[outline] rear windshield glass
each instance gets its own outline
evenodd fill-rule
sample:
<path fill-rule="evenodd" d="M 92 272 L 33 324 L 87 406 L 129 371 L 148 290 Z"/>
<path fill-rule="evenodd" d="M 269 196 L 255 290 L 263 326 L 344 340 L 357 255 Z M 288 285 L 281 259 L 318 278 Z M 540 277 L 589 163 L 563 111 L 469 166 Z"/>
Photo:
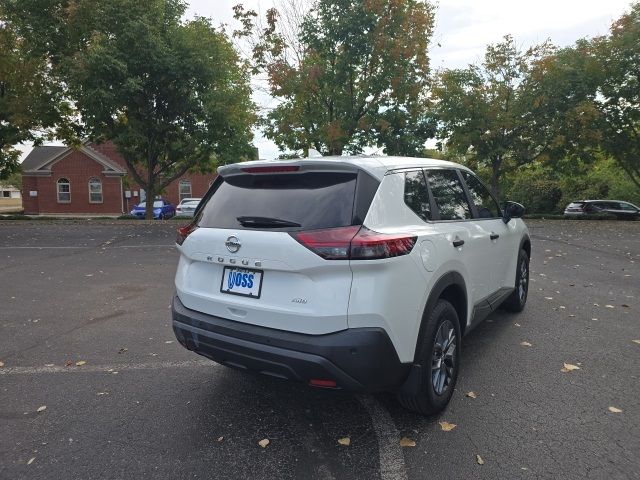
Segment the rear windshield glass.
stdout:
<path fill-rule="evenodd" d="M 307 230 L 347 226 L 352 224 L 357 174 L 348 172 L 306 172 L 304 173 L 237 175 L 226 177 L 210 198 L 204 207 L 199 225 L 203 227 L 217 228 L 290 231 L 295 230 Z"/>

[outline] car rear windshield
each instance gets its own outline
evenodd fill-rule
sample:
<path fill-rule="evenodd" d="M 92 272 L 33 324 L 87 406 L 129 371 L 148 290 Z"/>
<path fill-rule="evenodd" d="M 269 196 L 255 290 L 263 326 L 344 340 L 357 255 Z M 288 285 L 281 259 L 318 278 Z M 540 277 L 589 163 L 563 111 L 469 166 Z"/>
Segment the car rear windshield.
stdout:
<path fill-rule="evenodd" d="M 350 172 L 303 172 L 305 173 L 247 174 L 227 176 L 219 184 L 203 208 L 199 226 L 213 228 L 275 230 L 280 231 L 307 230 L 339 227 L 351 225 L 354 219 L 354 200 L 356 192 L 357 174 Z"/>

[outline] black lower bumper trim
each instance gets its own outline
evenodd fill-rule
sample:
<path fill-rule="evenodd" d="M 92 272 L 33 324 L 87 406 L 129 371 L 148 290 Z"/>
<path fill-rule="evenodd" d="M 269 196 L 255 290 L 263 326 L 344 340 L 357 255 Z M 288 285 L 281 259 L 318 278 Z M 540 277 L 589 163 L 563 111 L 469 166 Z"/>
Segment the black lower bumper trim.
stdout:
<path fill-rule="evenodd" d="M 205 314 L 186 308 L 175 295 L 172 308 L 174 331 L 179 342 L 186 348 L 224 365 L 275 377 L 307 383 L 312 379 L 334 380 L 339 388 L 351 391 L 364 392 L 396 391 L 407 377 L 410 365 L 401 363 L 393 345 L 386 332 L 380 328 L 355 328 L 322 335 L 312 335 L 289 332 L 247 324 Z"/>

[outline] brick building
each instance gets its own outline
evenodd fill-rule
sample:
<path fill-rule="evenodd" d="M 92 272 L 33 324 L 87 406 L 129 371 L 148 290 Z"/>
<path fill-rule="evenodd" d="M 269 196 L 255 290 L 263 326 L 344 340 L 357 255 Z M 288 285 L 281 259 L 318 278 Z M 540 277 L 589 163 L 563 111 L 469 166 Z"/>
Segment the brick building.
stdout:
<path fill-rule="evenodd" d="M 137 204 L 145 200 L 145 192 L 135 182 L 129 172 L 125 162 L 112 143 L 94 144 L 86 142 L 78 149 L 61 146 L 49 146 L 35 147 L 22 163 L 23 184 L 22 189 L 24 214 L 63 215 L 120 215 L 128 212 Z M 187 173 L 168 186 L 161 196 L 176 206 L 182 198 L 203 197 L 216 174 L 195 174 Z"/>

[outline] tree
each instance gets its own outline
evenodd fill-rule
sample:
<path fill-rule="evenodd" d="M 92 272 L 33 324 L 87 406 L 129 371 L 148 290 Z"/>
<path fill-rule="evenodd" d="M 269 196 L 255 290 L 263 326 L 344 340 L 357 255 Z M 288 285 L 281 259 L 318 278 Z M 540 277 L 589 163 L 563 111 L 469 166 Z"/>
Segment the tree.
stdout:
<path fill-rule="evenodd" d="M 267 12 L 265 26 L 260 25 L 253 10 L 245 11 L 241 5 L 235 6 L 236 18 L 242 22 L 244 28 L 235 35 L 251 40 L 254 72 L 266 72 L 270 93 L 279 103 L 264 119 L 266 135 L 281 148 L 301 152 L 313 148 L 324 154 L 339 155 L 344 151 L 358 153 L 367 145 L 384 146 L 388 154 L 415 154 L 423 149 L 424 141 L 431 136 L 434 127 L 426 115 L 425 94 L 429 69 L 427 49 L 432 34 L 434 14 L 431 4 L 417 0 L 396 1 L 392 0 L 316 0 L 309 11 L 303 13 L 294 0 L 289 0 L 279 9 L 272 9 Z"/>
<path fill-rule="evenodd" d="M 5 179 L 19 170 L 20 151 L 14 147 L 18 144 L 29 141 L 40 141 L 53 134 L 53 127 L 57 124 L 62 132 L 63 119 L 69 112 L 68 107 L 60 96 L 52 89 L 47 64 L 40 58 L 25 55 L 26 44 L 17 33 L 12 23 L 8 20 L 2 4 L 0 4 L 0 179 Z"/>
<path fill-rule="evenodd" d="M 527 138 L 528 123 L 524 114 L 528 109 L 527 95 L 523 93 L 522 85 L 533 65 L 551 51 L 550 43 L 544 43 L 520 52 L 513 38 L 508 34 L 502 43 L 487 46 L 484 62 L 480 65 L 472 65 L 465 69 L 444 70 L 437 75 L 433 93 L 440 128 L 438 134 L 450 150 L 459 154 L 472 154 L 481 166 L 488 165 L 491 170 L 491 188 L 496 197 L 500 197 L 500 178 L 507 162 L 524 162 L 533 160 L 528 156 L 532 150 Z"/>
<path fill-rule="evenodd" d="M 135 0 L 58 0 L 48 3 L 42 14 L 24 15 L 21 5 L 15 4 L 14 16 L 22 23 L 22 29 L 36 52 L 46 55 L 55 70 L 59 88 L 72 98 L 80 116 L 84 135 L 95 141 L 112 140 L 124 158 L 134 179 L 147 193 L 146 216 L 151 219 L 153 199 L 168 185 L 189 170 L 209 171 L 218 163 L 234 162 L 253 155 L 251 127 L 255 116 L 247 70 L 224 33 L 213 28 L 208 19 L 180 20 L 186 8 L 182 0 L 150 0 L 143 2 Z M 27 0 L 31 8 L 41 0 Z M 42 40 L 36 26 L 48 37 Z"/>
<path fill-rule="evenodd" d="M 602 73 L 598 88 L 597 103 L 601 118 L 600 124 L 602 131 L 600 146 L 605 152 L 616 160 L 636 186 L 640 189 L 640 2 L 635 2 L 632 6 L 630 12 L 624 15 L 612 25 L 609 36 L 593 39 L 593 53 L 597 60 L 599 69 Z"/>

